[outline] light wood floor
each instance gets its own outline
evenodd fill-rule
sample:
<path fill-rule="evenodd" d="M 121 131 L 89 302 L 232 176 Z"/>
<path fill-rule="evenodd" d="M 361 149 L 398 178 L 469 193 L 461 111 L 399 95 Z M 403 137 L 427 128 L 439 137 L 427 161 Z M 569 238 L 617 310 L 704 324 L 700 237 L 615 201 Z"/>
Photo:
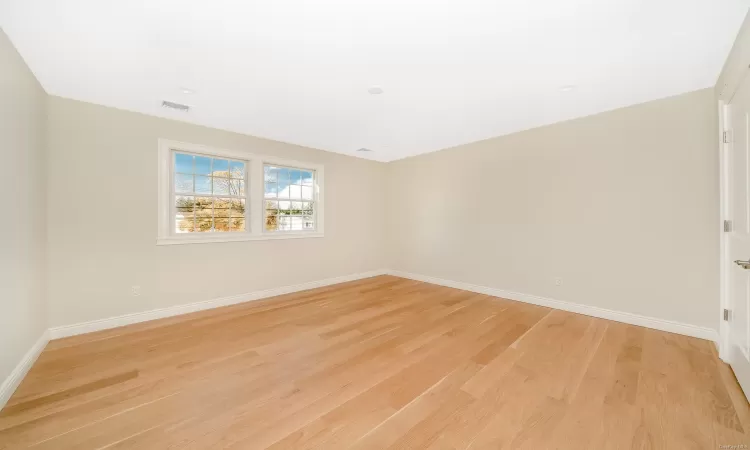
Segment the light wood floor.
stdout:
<path fill-rule="evenodd" d="M 609 448 L 706 449 L 750 443 L 750 411 L 730 370 L 718 360 L 711 342 L 388 276 L 383 276 L 290 295 L 51 342 L 0 415 L 0 447 L 46 449 L 290 448 L 357 449 L 412 448 L 605 449 Z"/>

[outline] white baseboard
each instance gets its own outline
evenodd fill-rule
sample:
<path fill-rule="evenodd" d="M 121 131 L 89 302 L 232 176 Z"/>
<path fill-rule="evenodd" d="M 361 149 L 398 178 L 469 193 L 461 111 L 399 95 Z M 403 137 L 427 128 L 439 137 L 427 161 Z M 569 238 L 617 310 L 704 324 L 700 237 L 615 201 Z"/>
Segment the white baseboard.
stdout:
<path fill-rule="evenodd" d="M 45 347 L 49 340 L 49 331 L 45 330 L 40 337 L 31 348 L 27 352 L 15 368 L 3 382 L 0 388 L 0 409 L 2 409 L 8 401 Z"/>
<path fill-rule="evenodd" d="M 294 285 L 192 303 L 75 324 L 50 328 L 48 339 L 55 339 L 97 331 L 220 307 L 302 291 L 385 274 L 489 295 L 615 321 L 699 338 L 719 342 L 719 334 L 717 330 L 678 322 L 607 309 L 505 290 L 399 271 L 384 269 L 374 271 L 354 274 Z"/>
<path fill-rule="evenodd" d="M 562 310 L 571 312 L 654 329 L 703 339 L 718 342 L 719 338 L 718 330 L 667 320 L 569 302 L 527 294 L 509 291 L 466 283 L 432 277 L 418 274 L 389 270 L 388 274 L 399 277 L 493 296 Z"/>
<path fill-rule="evenodd" d="M 143 322 L 195 312 L 225 306 L 282 295 L 322 287 L 382 275 L 389 271 L 382 269 L 374 271 L 360 273 L 310 282 L 219 298 L 187 304 L 141 312 L 69 325 L 50 328 L 49 333 L 51 339 L 56 339 L 98 331 Z"/>

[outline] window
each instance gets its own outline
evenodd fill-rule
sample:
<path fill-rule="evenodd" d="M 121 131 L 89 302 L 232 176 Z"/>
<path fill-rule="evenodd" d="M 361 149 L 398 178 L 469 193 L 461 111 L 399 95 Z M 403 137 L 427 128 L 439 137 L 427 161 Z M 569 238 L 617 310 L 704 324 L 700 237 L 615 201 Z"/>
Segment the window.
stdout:
<path fill-rule="evenodd" d="M 323 169 L 321 165 L 252 154 L 244 152 L 217 149 L 191 144 L 159 140 L 159 207 L 157 244 L 168 244 L 313 237 L 323 237 Z"/>
<path fill-rule="evenodd" d="M 314 189 L 315 171 L 290 167 L 283 167 L 271 164 L 264 164 L 264 228 L 266 232 L 315 230 L 315 206 Z"/>
<path fill-rule="evenodd" d="M 247 200 L 245 187 L 247 161 L 219 158 L 209 156 L 172 151 L 174 188 L 173 195 L 175 207 L 174 222 L 175 233 L 206 232 L 246 232 L 246 208 Z"/>

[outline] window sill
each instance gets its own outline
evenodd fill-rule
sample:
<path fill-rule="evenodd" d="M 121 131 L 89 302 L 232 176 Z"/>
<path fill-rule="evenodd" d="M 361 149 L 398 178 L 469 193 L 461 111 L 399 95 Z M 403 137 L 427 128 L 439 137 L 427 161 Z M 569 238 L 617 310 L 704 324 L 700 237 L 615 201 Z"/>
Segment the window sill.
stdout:
<path fill-rule="evenodd" d="M 172 245 L 189 244 L 214 243 L 269 240 L 290 239 L 315 238 L 320 238 L 324 237 L 324 233 L 314 232 L 290 232 L 288 233 L 250 234 L 207 236 L 171 236 L 158 238 L 156 244 L 159 245 Z"/>

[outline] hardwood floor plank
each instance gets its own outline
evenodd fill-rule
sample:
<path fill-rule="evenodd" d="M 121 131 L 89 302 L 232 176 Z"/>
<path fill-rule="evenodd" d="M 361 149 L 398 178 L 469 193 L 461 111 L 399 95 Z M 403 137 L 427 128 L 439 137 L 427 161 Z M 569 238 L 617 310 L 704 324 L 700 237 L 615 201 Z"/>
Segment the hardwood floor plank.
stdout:
<path fill-rule="evenodd" d="M 69 449 L 182 449 L 235 448 L 381 449 L 385 448 L 490 449 L 713 448 L 750 443 L 750 408 L 729 368 L 718 359 L 713 344 L 701 340 L 390 276 L 383 276 L 58 340 L 49 344 L 0 415 L 0 448 Z"/>
<path fill-rule="evenodd" d="M 110 386 L 125 382 L 125 381 L 135 379 L 138 375 L 138 370 L 129 370 L 131 371 L 122 372 L 115 375 L 77 386 L 69 389 L 34 398 L 35 399 L 15 403 L 7 407 L 5 412 L 10 415 L 17 414 L 21 412 L 35 408 L 45 404 L 57 402 L 64 399 L 94 391 Z"/>

